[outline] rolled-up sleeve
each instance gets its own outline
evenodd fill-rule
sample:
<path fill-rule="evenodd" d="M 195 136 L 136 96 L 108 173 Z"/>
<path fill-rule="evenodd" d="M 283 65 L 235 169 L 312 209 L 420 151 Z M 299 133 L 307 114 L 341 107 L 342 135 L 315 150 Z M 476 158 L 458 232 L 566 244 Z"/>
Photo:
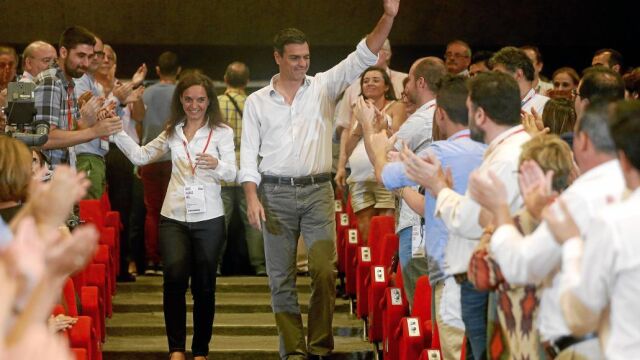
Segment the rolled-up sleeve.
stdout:
<path fill-rule="evenodd" d="M 218 166 L 213 171 L 214 177 L 220 180 L 230 182 L 235 180 L 237 171 L 235 153 L 235 148 L 233 138 L 233 130 L 230 128 L 224 128 L 220 141 L 217 147 L 220 157 L 218 160 Z"/>
<path fill-rule="evenodd" d="M 123 131 L 121 131 L 114 136 L 115 143 L 118 147 L 133 164 L 137 166 L 145 165 L 152 162 L 168 152 L 169 150 L 169 146 L 166 132 L 164 131 L 156 138 L 144 146 L 140 146 L 128 135 Z"/>
<path fill-rule="evenodd" d="M 373 54 L 366 44 L 365 38 L 358 43 L 355 51 L 350 54 L 341 62 L 324 73 L 318 73 L 316 77 L 324 81 L 328 94 L 332 99 L 336 99 L 340 93 L 356 79 L 360 76 L 365 69 L 376 64 L 378 58 L 377 54 Z"/>
<path fill-rule="evenodd" d="M 258 170 L 258 158 L 261 140 L 260 135 L 260 120 L 257 111 L 254 97 L 250 95 L 246 101 L 243 116 L 242 136 L 240 154 L 240 169 L 238 177 L 238 182 L 252 182 L 259 186 L 261 180 L 261 176 Z"/>

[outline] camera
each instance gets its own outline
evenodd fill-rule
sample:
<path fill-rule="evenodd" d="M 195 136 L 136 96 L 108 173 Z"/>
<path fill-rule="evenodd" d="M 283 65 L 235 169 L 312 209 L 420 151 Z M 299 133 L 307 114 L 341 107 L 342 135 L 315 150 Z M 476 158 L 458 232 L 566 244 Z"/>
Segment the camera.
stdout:
<path fill-rule="evenodd" d="M 35 121 L 36 112 L 34 94 L 35 84 L 27 82 L 12 82 L 8 84 L 7 93 L 8 106 L 4 110 L 7 120 L 8 130 L 6 134 L 15 138 L 29 146 L 41 146 L 48 141 L 49 123 L 45 121 Z"/>

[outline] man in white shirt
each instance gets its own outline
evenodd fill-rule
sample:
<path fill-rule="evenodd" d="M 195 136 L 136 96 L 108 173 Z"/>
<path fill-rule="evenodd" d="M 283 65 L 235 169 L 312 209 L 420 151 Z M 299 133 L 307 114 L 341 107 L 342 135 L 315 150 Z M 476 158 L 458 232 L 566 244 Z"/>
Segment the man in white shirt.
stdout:
<path fill-rule="evenodd" d="M 345 60 L 326 72 L 311 77 L 306 75 L 310 61 L 309 47 L 305 34 L 296 29 L 283 29 L 274 38 L 274 57 L 280 72 L 272 78 L 270 85 L 251 94 L 247 99 L 244 112 L 239 181 L 243 184 L 247 202 L 247 215 L 251 224 L 263 231 L 267 269 L 272 296 L 272 305 L 280 338 L 280 355 L 282 359 L 308 359 L 329 356 L 334 348 L 332 322 L 335 299 L 335 226 L 333 200 L 334 196 L 331 184 L 331 137 L 334 106 L 338 95 L 369 66 L 376 63 L 377 55 L 390 31 L 399 7 L 399 0 L 384 0 L 384 13 L 374 29 Z M 309 271 L 312 281 L 312 293 L 309 306 L 308 345 L 305 339 L 296 288 L 296 254 L 297 240 L 302 233 L 308 251 Z M 260 200 L 257 194 L 260 184 Z"/>
<path fill-rule="evenodd" d="M 410 101 L 416 105 L 417 109 L 402 125 L 396 134 L 396 151 L 402 150 L 402 144 L 406 144 L 411 151 L 418 152 L 424 150 L 432 143 L 433 121 L 436 105 L 436 95 L 439 83 L 446 75 L 446 68 L 444 63 L 441 59 L 434 57 L 427 57 L 416 60 L 410 69 L 406 89 L 406 95 Z M 424 255 L 413 256 L 412 246 L 414 242 L 419 243 L 421 239 L 419 231 L 413 231 L 414 227 L 419 230 L 421 223 L 420 216 L 410 208 L 405 200 L 400 198 L 398 222 L 396 228 L 399 239 L 399 258 L 402 269 L 405 290 L 411 304 L 416 281 L 419 277 L 428 273 L 428 262 Z M 414 191 L 418 191 L 418 186 L 413 186 Z M 375 170 L 379 175 L 381 168 Z"/>
<path fill-rule="evenodd" d="M 510 75 L 517 81 L 520 91 L 521 107 L 524 112 L 532 113 L 532 108 L 537 114 L 542 115 L 545 105 L 549 98 L 543 95 L 537 94 L 533 86 L 533 82 L 535 78 L 535 70 L 533 64 L 524 51 L 513 47 L 505 47 L 494 54 L 490 61 L 490 65 L 493 71 L 501 72 Z"/>
<path fill-rule="evenodd" d="M 546 210 L 544 217 L 556 239 L 562 246 L 562 278 L 560 300 L 563 314 L 569 328 L 574 335 L 581 336 L 597 329 L 606 359 L 632 359 L 640 352 L 640 311 L 636 310 L 640 279 L 640 244 L 637 240 L 637 235 L 640 231 L 640 152 L 637 143 L 640 133 L 640 101 L 617 103 L 610 131 L 618 153 L 620 163 L 627 187 L 631 193 L 619 203 L 609 206 L 597 216 L 583 236 L 564 203 L 560 214 Z"/>
<path fill-rule="evenodd" d="M 57 60 L 57 53 L 55 48 L 50 44 L 43 41 L 36 41 L 29 44 L 24 50 L 22 58 L 22 62 L 24 71 L 20 79 L 21 82 L 33 82 L 33 79 L 41 72 L 49 68 L 53 61 Z"/>
<path fill-rule="evenodd" d="M 486 174 L 490 172 L 496 174 L 507 183 L 509 204 L 513 212 L 522 206 L 517 180 L 517 168 L 522 145 L 530 139 L 520 123 L 520 99 L 518 85 L 512 77 L 505 74 L 494 72 L 479 73 L 469 81 L 469 95 L 467 99 L 470 133 L 472 139 L 489 145 L 485 153 L 483 161 L 477 171 Z M 441 218 L 449 233 L 449 243 L 446 251 L 456 248 L 467 247 L 469 243 L 479 241 L 484 228 L 480 224 L 481 207 L 470 197 L 468 191 L 464 195 L 455 192 L 447 181 L 440 162 L 430 153 L 426 158 L 413 157 L 413 161 L 423 169 L 422 184 L 436 198 L 435 215 Z M 481 316 L 486 310 L 486 301 L 476 297 L 475 301 L 467 300 L 463 314 L 466 331 L 473 334 L 485 330 L 487 320 Z M 466 278 L 459 278 L 461 283 L 467 282 Z"/>
<path fill-rule="evenodd" d="M 547 352 L 560 355 L 592 353 L 599 354 L 597 342 L 582 338 L 571 337 L 570 332 L 561 315 L 558 295 L 560 277 L 556 274 L 561 262 L 561 253 L 545 221 L 530 235 L 523 237 L 513 224 L 510 212 L 504 197 L 494 190 L 500 188 L 499 183 L 494 180 L 486 180 L 485 187 L 477 194 L 484 195 L 475 199 L 494 214 L 493 221 L 496 228 L 491 240 L 491 250 L 507 282 L 515 285 L 535 283 L 542 283 L 544 287 L 540 302 L 539 327 L 541 338 L 546 344 Z M 594 104 L 592 109 L 585 111 L 582 117 L 578 119 L 573 146 L 575 158 L 582 174 L 560 197 L 568 206 L 583 233 L 592 221 L 595 214 L 605 205 L 620 198 L 623 186 L 623 178 L 607 126 L 608 113 L 605 107 Z M 603 94 L 612 94 L 622 99 L 624 87 L 620 77 L 602 76 L 602 72 L 593 72 L 582 80 L 591 88 L 593 83 L 598 83 Z M 551 194 L 541 193 L 540 198 L 547 197 L 551 198 Z M 523 196 L 532 196 L 528 190 Z M 534 189 L 547 189 L 541 185 Z M 539 179 L 540 183 L 544 184 L 545 179 Z M 585 85 L 581 83 L 580 90 Z M 474 187 L 471 181 L 470 189 Z"/>
<path fill-rule="evenodd" d="M 540 74 L 542 70 L 544 65 L 542 55 L 538 47 L 531 45 L 526 45 L 520 47 L 531 61 L 534 67 L 534 78 L 532 86 L 537 94 L 544 95 L 546 96 L 548 91 L 553 89 L 553 84 L 549 82 L 544 81 L 540 78 Z"/>

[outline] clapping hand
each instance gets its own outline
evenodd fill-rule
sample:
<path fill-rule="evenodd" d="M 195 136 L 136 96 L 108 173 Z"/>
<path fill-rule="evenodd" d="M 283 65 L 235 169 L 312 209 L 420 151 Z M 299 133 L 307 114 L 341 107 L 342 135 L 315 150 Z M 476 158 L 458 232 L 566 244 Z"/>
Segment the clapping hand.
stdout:
<path fill-rule="evenodd" d="M 430 192 L 435 198 L 442 189 L 452 186 L 451 174 L 447 175 L 443 170 L 439 159 L 429 151 L 425 156 L 421 157 L 412 152 L 405 144 L 399 158 L 404 162 L 406 174 L 411 180 L 422 186 Z"/>
<path fill-rule="evenodd" d="M 540 220 L 542 209 L 555 199 L 559 194 L 552 189 L 552 183 L 554 172 L 551 170 L 545 174 L 538 164 L 532 160 L 525 160 L 520 167 L 520 172 L 518 177 L 520 190 L 527 210 L 534 219 Z"/>
<path fill-rule="evenodd" d="M 508 206 L 508 196 L 506 187 L 503 181 L 497 177 L 497 175 L 490 170 L 485 172 L 480 170 L 475 170 L 469 175 L 468 190 L 471 198 L 494 215 L 497 215 L 501 207 Z"/>
<path fill-rule="evenodd" d="M 141 85 L 145 79 L 147 74 L 147 67 L 145 63 L 143 63 L 136 71 L 132 77 L 132 81 L 133 87 L 137 87 Z"/>
<path fill-rule="evenodd" d="M 542 213 L 542 217 L 545 222 L 558 243 L 561 244 L 572 238 L 580 236 L 580 231 L 565 203 L 562 199 L 557 199 L 559 200 L 546 207 Z"/>
<path fill-rule="evenodd" d="M 535 136 L 546 134 L 550 132 L 550 128 L 544 126 L 542 118 L 532 106 L 531 110 L 531 114 L 521 110 L 522 122 L 524 128 L 526 132 L 530 134 L 532 137 Z"/>

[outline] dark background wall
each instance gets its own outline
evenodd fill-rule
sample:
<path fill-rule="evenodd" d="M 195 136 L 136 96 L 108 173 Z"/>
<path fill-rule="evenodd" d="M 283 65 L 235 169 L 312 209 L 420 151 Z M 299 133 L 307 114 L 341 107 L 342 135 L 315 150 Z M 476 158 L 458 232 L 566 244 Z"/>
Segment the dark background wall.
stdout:
<path fill-rule="evenodd" d="M 381 0 L 129 0 L 63 0 L 33 1 L 0 0 L 0 42 L 14 45 L 20 52 L 31 40 L 40 39 L 56 44 L 59 35 L 65 27 L 75 24 L 83 25 L 94 31 L 115 48 L 119 56 L 119 76 L 128 77 L 142 61 L 151 66 L 162 51 L 169 49 L 179 54 L 185 67 L 200 67 L 215 79 L 221 79 L 226 64 L 234 60 L 244 60 L 252 69 L 252 79 L 266 80 L 276 71 L 270 46 L 272 35 L 283 27 L 296 26 L 308 34 L 312 48 L 312 73 L 326 69 L 346 55 L 363 35 L 370 31 L 382 12 Z M 569 64 L 579 70 L 589 65 L 593 51 L 603 47 L 613 47 L 624 53 L 628 65 L 640 65 L 637 52 L 638 26 L 632 19 L 631 2 L 592 2 L 576 0 L 554 1 L 550 0 L 524 1 L 498 0 L 481 1 L 463 0 L 402 0 L 401 9 L 390 38 L 394 50 L 393 67 L 406 72 L 412 61 L 419 56 L 432 55 L 443 56 L 445 43 L 458 37 L 470 43 L 474 49 L 494 50 L 506 45 L 537 44 L 545 57 L 545 74 L 550 75 L 555 68 Z"/>

